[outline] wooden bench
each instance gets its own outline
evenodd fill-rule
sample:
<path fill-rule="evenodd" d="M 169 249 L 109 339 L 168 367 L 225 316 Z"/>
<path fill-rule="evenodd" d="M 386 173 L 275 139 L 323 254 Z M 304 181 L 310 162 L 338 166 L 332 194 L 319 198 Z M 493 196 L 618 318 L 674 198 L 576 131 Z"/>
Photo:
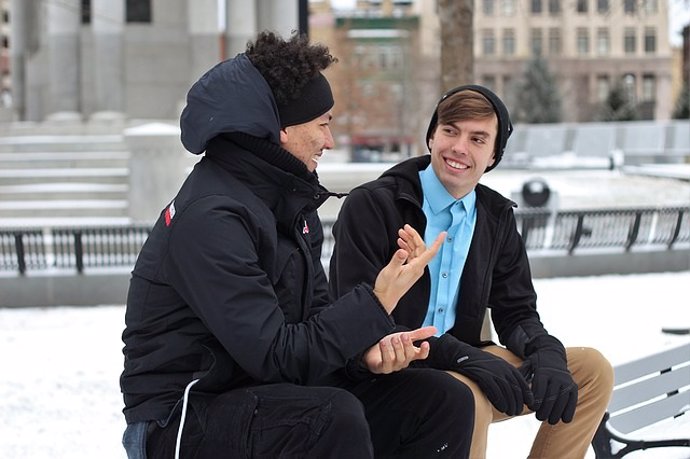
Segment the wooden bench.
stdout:
<path fill-rule="evenodd" d="M 690 432 L 683 438 L 673 438 L 657 440 L 646 440 L 631 438 L 628 434 L 663 420 L 675 418 L 682 415 L 690 416 L 690 342 L 668 350 L 614 367 L 615 375 L 615 383 L 612 397 L 606 413 L 594 437 L 592 444 L 597 459 L 608 458 L 620 458 L 633 451 L 651 448 L 674 446 L 690 447 Z M 624 445 L 614 453 L 612 441 Z"/>

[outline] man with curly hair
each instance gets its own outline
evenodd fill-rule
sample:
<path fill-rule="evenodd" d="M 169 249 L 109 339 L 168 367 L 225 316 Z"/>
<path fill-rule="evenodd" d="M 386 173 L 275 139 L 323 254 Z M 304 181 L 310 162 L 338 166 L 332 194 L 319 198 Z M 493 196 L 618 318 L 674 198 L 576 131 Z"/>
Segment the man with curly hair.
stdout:
<path fill-rule="evenodd" d="M 329 83 L 321 72 L 335 61 L 326 47 L 313 44 L 295 33 L 288 41 L 265 31 L 242 53 L 213 67 L 191 87 L 181 118 L 181 141 L 193 154 L 205 153 L 173 199 L 162 211 L 140 253 L 130 280 L 123 337 L 125 361 L 121 381 L 127 425 L 123 440 L 129 458 L 188 457 L 319 457 L 367 458 L 376 456 L 417 457 L 467 457 L 473 421 L 473 399 L 470 389 L 458 390 L 455 379 L 441 371 L 404 369 L 411 361 L 427 358 L 429 344 L 422 342 L 436 331 L 432 326 L 397 334 L 390 315 L 400 298 L 416 281 L 439 248 L 443 234 L 428 248 L 418 233 L 405 224 L 398 229 L 398 249 L 371 284 L 361 284 L 332 302 L 321 261 L 322 228 L 316 210 L 330 195 L 319 183 L 314 171 L 324 151 L 335 146 L 329 125 L 334 103 Z M 370 375 L 386 374 L 391 378 L 360 398 L 335 384 L 358 376 L 365 368 Z M 420 389 L 429 393 L 425 399 L 415 396 Z"/>

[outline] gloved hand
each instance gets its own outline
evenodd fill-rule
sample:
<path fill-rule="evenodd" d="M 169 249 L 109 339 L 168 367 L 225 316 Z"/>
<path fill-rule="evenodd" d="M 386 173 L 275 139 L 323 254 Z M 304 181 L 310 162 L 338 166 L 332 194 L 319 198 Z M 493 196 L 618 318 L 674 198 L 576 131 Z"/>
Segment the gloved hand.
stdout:
<path fill-rule="evenodd" d="M 578 388 L 567 367 L 567 361 L 564 347 L 558 339 L 549 335 L 543 335 L 536 338 L 527 345 L 526 352 L 527 357 L 519 370 L 529 382 L 531 380 L 531 389 L 534 396 L 533 405 L 528 404 L 529 408 L 535 411 L 537 419 L 541 421 L 546 420 L 553 425 L 561 421 L 568 423 L 573 419 L 578 397 Z"/>
<path fill-rule="evenodd" d="M 480 349 L 460 341 L 451 335 L 445 334 L 436 340 L 429 340 L 431 348 L 427 363 L 434 368 L 454 371 L 467 377 L 476 383 L 497 410 L 511 416 L 519 415 L 523 410 L 525 404 L 530 405 L 533 401 L 532 394 L 526 381 L 518 370 L 510 364 L 502 359 Z"/>

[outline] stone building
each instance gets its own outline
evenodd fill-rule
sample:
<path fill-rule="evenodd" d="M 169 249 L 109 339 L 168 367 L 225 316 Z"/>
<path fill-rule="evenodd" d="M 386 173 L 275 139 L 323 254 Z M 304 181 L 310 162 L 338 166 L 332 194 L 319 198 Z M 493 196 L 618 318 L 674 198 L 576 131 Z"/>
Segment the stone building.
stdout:
<path fill-rule="evenodd" d="M 11 87 L 15 119 L 29 121 L 111 119 L 121 118 L 176 119 L 187 89 L 211 65 L 244 49 L 246 42 L 260 30 L 271 29 L 286 35 L 298 28 L 300 4 L 307 3 L 297 0 L 9 0 Z"/>
<path fill-rule="evenodd" d="M 475 0 L 474 15 L 474 32 L 475 80 L 496 90 L 506 101 L 509 106 L 513 105 L 519 88 L 519 78 L 524 72 L 526 64 L 536 55 L 542 56 L 557 79 L 564 107 L 564 122 L 592 122 L 597 108 L 615 85 L 621 82 L 628 93 L 638 105 L 643 119 L 669 120 L 673 105 L 672 84 L 672 55 L 669 37 L 668 0 Z M 438 39 L 438 18 L 432 2 L 419 1 L 420 15 L 425 33 L 426 54 L 437 54 L 441 45 Z"/>

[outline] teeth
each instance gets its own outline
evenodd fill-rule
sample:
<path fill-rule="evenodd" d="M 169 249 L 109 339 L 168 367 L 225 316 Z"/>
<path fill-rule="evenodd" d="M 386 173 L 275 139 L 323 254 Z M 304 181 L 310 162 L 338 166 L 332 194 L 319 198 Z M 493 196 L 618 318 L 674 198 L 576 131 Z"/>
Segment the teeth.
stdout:
<path fill-rule="evenodd" d="M 456 169 L 466 169 L 469 167 L 455 161 L 450 160 L 446 160 L 446 163 L 450 166 Z"/>

